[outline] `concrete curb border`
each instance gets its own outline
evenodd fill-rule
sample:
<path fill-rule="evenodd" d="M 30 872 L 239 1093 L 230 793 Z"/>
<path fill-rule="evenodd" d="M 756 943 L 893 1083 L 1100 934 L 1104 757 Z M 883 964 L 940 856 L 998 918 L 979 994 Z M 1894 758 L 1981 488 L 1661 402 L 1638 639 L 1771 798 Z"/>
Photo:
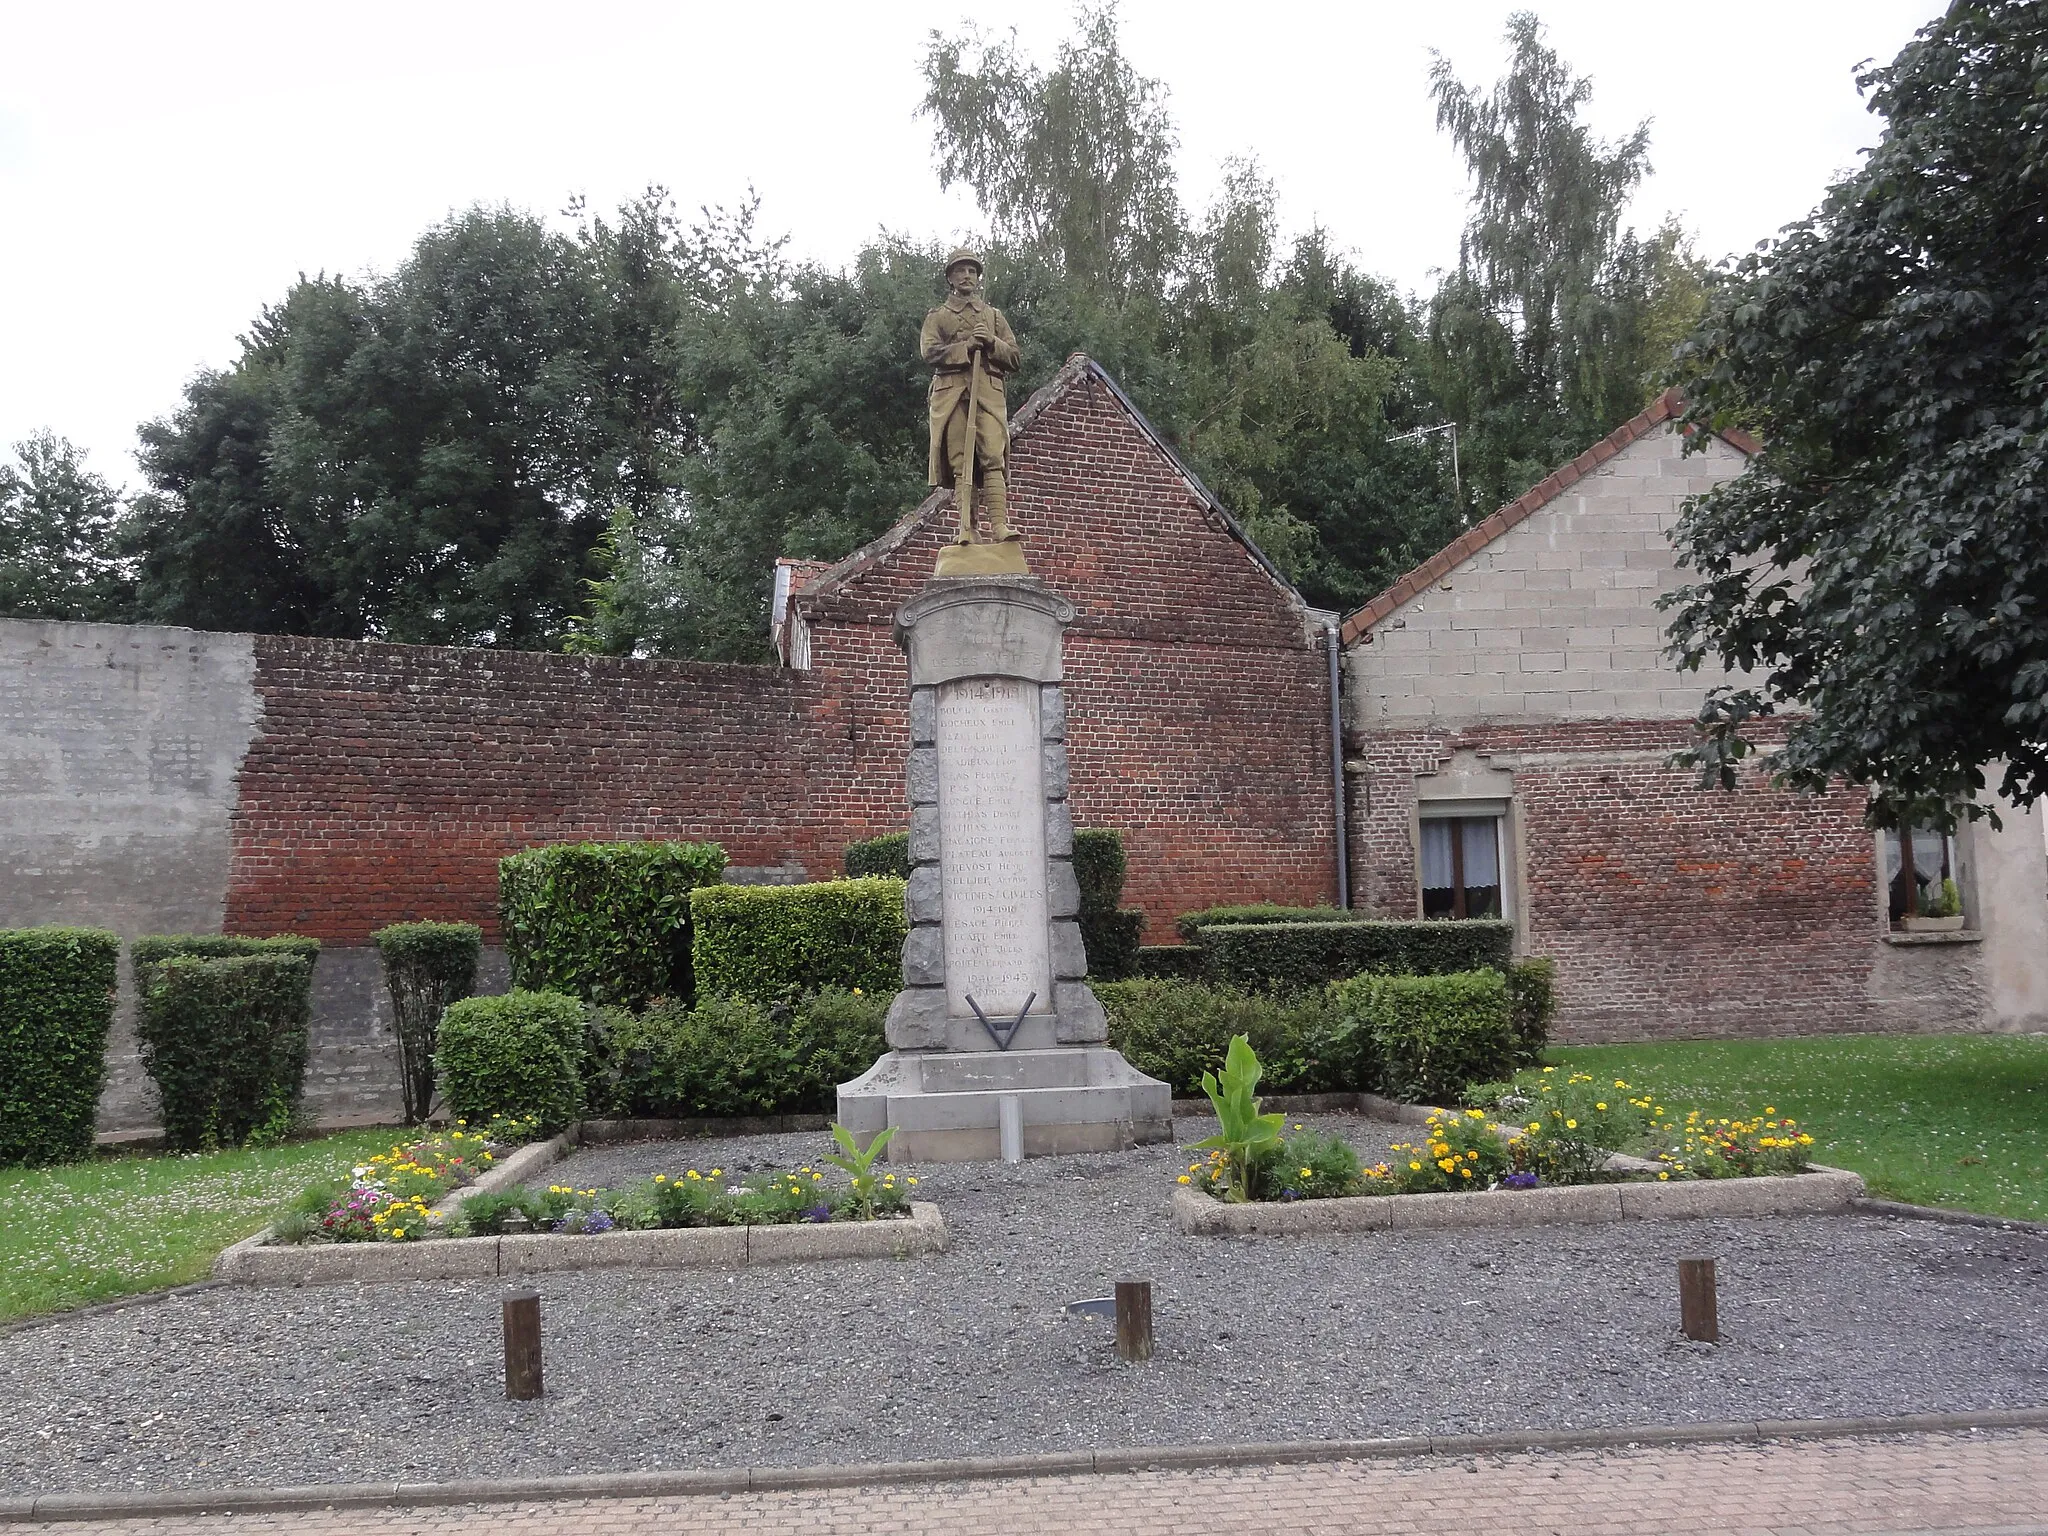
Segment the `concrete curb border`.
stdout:
<path fill-rule="evenodd" d="M 1355 1441 L 1194 1444 L 892 1463 L 658 1471 L 521 1479 L 176 1490 L 139 1493 L 76 1493 L 0 1498 L 0 1524 L 218 1514 L 710 1495 L 1085 1475 L 1447 1456 L 1506 1455 L 1536 1451 L 1607 1449 L 2048 1427 L 2048 1407 L 1807 1420 L 1726 1421 L 1575 1430 L 1408 1436 Z"/>
<path fill-rule="evenodd" d="M 937 1205 L 913 1201 L 909 1218 L 860 1222 L 665 1229 L 574 1236 L 547 1234 L 434 1240 L 425 1242 L 265 1246 L 266 1232 L 231 1246 L 216 1260 L 215 1278 L 234 1284 L 296 1286 L 366 1282 L 483 1279 L 596 1268 L 732 1268 L 755 1264 L 859 1258 L 907 1258 L 944 1251 L 949 1236 Z"/>
<path fill-rule="evenodd" d="M 1594 1223 L 1635 1220 L 1792 1216 L 1847 1213 L 1865 1188 L 1855 1173 L 1813 1165 L 1810 1172 L 1790 1176 L 1652 1183 L 1620 1183 L 1432 1194 L 1370 1195 L 1279 1203 L 1228 1204 L 1186 1187 L 1177 1188 L 1170 1199 L 1174 1229 L 1193 1236 L 1270 1235 Z"/>

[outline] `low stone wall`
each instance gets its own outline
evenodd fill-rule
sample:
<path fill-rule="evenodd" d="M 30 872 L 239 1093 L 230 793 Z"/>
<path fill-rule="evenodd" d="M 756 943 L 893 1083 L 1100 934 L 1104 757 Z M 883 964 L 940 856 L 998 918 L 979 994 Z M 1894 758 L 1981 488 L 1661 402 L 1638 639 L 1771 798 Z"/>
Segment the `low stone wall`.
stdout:
<path fill-rule="evenodd" d="M 214 1278 L 234 1284 L 297 1286 L 362 1282 L 472 1279 L 608 1267 L 679 1268 L 730 1268 L 753 1264 L 860 1258 L 904 1258 L 940 1252 L 947 1246 L 947 1229 L 937 1205 L 914 1201 L 909 1217 L 857 1222 L 623 1231 L 585 1236 L 543 1234 L 404 1242 L 271 1246 L 266 1231 L 226 1249 L 215 1263 Z"/>
<path fill-rule="evenodd" d="M 1844 1213 L 1864 1192 L 1864 1181 L 1853 1172 L 1818 1167 L 1797 1176 L 1590 1185 L 1461 1193 L 1360 1196 L 1318 1200 L 1229 1204 L 1190 1189 L 1176 1189 L 1170 1202 L 1175 1229 L 1191 1235 L 1297 1235 L 1315 1233 L 1592 1223 L 1638 1220 L 1812 1215 Z"/>

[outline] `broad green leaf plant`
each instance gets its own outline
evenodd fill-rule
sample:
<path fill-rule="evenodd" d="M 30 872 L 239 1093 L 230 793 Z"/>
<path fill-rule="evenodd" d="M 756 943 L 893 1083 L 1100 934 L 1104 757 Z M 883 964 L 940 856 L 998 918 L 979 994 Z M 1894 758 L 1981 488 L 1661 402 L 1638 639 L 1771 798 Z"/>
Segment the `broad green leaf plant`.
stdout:
<path fill-rule="evenodd" d="M 880 1132 L 863 1152 L 851 1131 L 834 1121 L 830 1128 L 834 1141 L 841 1151 L 828 1156 L 827 1160 L 849 1175 L 851 1199 L 850 1204 L 856 1219 L 867 1220 L 874 1219 L 877 1181 L 871 1167 L 893 1138 L 895 1127 L 889 1127 Z"/>
<path fill-rule="evenodd" d="M 1230 1039 L 1220 1084 L 1215 1074 L 1204 1072 L 1201 1085 L 1214 1108 L 1220 1128 L 1218 1133 L 1195 1144 L 1198 1149 L 1220 1149 L 1225 1153 L 1228 1176 L 1225 1199 L 1239 1204 L 1252 1199 L 1260 1160 L 1280 1146 L 1284 1114 L 1261 1114 L 1254 1092 L 1263 1070 L 1246 1036 L 1237 1034 Z"/>

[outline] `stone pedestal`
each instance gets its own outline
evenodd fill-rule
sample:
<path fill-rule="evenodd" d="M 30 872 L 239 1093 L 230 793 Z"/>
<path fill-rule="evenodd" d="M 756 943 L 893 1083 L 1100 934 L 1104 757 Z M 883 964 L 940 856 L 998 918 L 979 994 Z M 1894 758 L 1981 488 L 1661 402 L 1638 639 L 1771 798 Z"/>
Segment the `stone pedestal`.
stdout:
<path fill-rule="evenodd" d="M 1025 1155 L 1118 1149 L 1172 1137 L 1170 1088 L 1138 1072 L 1107 1046 L 1107 1018 L 1085 982 L 1086 959 L 1078 923 L 1080 894 L 1072 863 L 1061 639 L 1073 606 L 1028 575 L 935 580 L 897 615 L 896 638 L 910 659 L 908 936 L 903 951 L 903 985 L 887 1016 L 889 1051 L 869 1072 L 838 1090 L 838 1120 L 866 1142 L 888 1125 L 897 1127 L 887 1155 L 896 1162 L 996 1159 L 1002 1100 L 1015 1096 L 1021 1111 Z"/>

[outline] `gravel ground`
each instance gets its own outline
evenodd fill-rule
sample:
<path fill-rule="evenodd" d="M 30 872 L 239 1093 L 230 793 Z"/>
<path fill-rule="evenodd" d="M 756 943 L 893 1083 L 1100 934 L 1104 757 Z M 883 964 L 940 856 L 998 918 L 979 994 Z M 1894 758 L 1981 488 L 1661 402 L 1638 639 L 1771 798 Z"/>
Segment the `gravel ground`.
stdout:
<path fill-rule="evenodd" d="M 938 1258 L 761 1267 L 734 1272 L 601 1271 L 541 1277 L 549 1395 L 530 1405 L 503 1401 L 496 1282 L 217 1291 L 0 1337 L 0 1492 L 581 1473 L 657 1467 L 891 1460 L 1139 1444 L 1292 1439 L 2033 1406 L 2048 1402 L 2048 1237 L 1860 1216 L 1279 1238 L 1188 1238 L 1170 1231 L 1165 1201 L 1186 1146 L 1119 1154 L 920 1169 L 920 1193 L 944 1209 L 954 1247 Z M 560 1166 L 556 1179 L 586 1185 L 681 1169 L 813 1163 L 830 1148 L 822 1133 L 593 1149 Z M 1141 1368 L 1117 1363 L 1106 1323 L 1062 1317 L 1060 1307 L 1134 1273 L 1154 1279 L 1158 1357 Z M 1718 1256 L 1724 1344 L 1695 1346 L 1676 1337 L 1675 1258 Z M 1406 1129 L 1334 1115 L 1304 1118 L 1316 1129 L 1342 1129 L 1371 1157 Z M 1183 1144 L 1214 1124 L 1181 1120 Z"/>

